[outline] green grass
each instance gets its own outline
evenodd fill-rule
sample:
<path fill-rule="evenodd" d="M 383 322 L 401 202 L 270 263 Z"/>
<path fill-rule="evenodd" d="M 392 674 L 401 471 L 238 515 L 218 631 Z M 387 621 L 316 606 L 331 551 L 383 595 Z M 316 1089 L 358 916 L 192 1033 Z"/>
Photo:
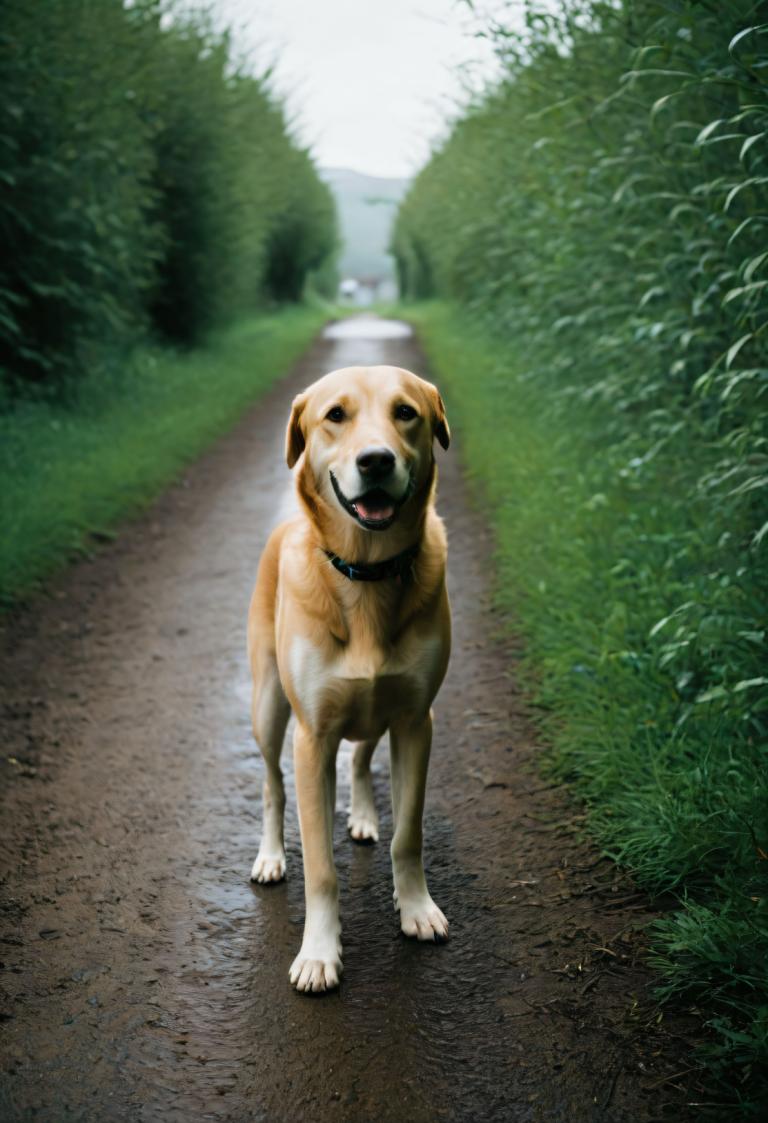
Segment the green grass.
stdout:
<path fill-rule="evenodd" d="M 764 683 L 765 590 L 745 572 L 738 524 L 729 538 L 708 514 L 708 496 L 697 491 L 695 480 L 718 449 L 668 444 L 640 474 L 632 469 L 626 441 L 607 437 L 607 406 L 557 392 L 530 372 L 547 368 L 555 353 L 527 354 L 456 307 L 435 303 L 409 306 L 404 313 L 417 328 L 447 405 L 450 423 L 459 432 L 462 458 L 487 509 L 497 540 L 497 601 L 527 642 L 524 672 L 539 704 L 549 751 L 545 766 L 570 782 L 589 807 L 589 828 L 607 854 L 627 867 L 650 892 L 674 891 L 681 906 L 654 927 L 653 962 L 660 972 L 659 997 L 676 997 L 702 1006 L 714 1032 L 707 1058 L 719 1083 L 717 1100 L 749 1115 L 759 1111 L 768 1056 L 768 755 L 760 713 L 744 716 L 744 701 Z M 713 667 L 722 686 L 712 688 Z"/>
<path fill-rule="evenodd" d="M 147 349 L 136 354 L 113 382 L 83 379 L 76 401 L 67 405 L 27 402 L 0 419 L 0 603 L 10 604 L 38 588 L 45 579 L 76 554 L 93 549 L 94 537 L 112 533 L 119 521 L 143 508 L 203 449 L 234 424 L 245 408 L 290 367 L 328 317 L 320 307 L 300 306 L 240 323 L 212 337 L 204 347 L 185 353 Z"/>

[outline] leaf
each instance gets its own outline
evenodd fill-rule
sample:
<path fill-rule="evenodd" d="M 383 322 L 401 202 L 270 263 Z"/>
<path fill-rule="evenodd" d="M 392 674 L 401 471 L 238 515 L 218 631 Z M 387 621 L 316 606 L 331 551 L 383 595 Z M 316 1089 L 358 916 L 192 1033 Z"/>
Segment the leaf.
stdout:
<path fill-rule="evenodd" d="M 746 139 L 742 145 L 739 155 L 739 159 L 743 161 L 746 155 L 756 142 L 767 135 L 765 131 L 761 133 L 752 135 L 746 138 Z"/>
<path fill-rule="evenodd" d="M 647 68 L 645 69 L 628 71 L 624 76 L 624 79 L 648 76 L 658 76 L 681 77 L 691 80 L 696 76 L 690 71 L 677 70 L 665 68 Z"/>
<path fill-rule="evenodd" d="M 695 704 L 700 704 L 709 702 L 727 697 L 728 691 L 726 687 L 720 685 L 712 688 L 698 695 L 695 699 Z"/>
<path fill-rule="evenodd" d="M 721 395 L 721 399 L 725 401 L 730 396 L 734 389 L 744 382 L 762 379 L 764 381 L 768 382 L 768 370 L 761 368 L 746 368 L 736 371 L 728 381 Z"/>
<path fill-rule="evenodd" d="M 692 214 L 698 218 L 700 215 L 700 208 L 690 203 L 678 203 L 670 212 L 669 217 L 670 221 L 675 221 L 682 215 L 687 213 Z"/>
<path fill-rule="evenodd" d="M 717 119 L 712 121 L 703 128 L 701 130 L 695 139 L 694 144 L 698 146 L 704 143 L 720 125 L 724 123 L 726 119 Z"/>
<path fill-rule="evenodd" d="M 659 97 L 653 104 L 650 111 L 650 119 L 653 122 L 660 111 L 672 100 L 678 96 L 684 91 L 681 90 L 677 90 Z"/>
<path fill-rule="evenodd" d="M 768 486 L 768 476 L 757 476 L 751 478 L 732 490 L 728 492 L 728 495 L 733 497 L 749 493 L 762 488 Z"/>
<path fill-rule="evenodd" d="M 694 604 L 689 601 L 677 607 L 673 612 L 656 622 L 651 629 L 649 633 L 649 638 L 652 638 L 673 619 L 680 615 Z"/>
<path fill-rule="evenodd" d="M 664 296 L 666 291 L 663 286 L 657 285 L 646 291 L 637 307 L 642 308 L 652 300 L 658 297 Z"/>
<path fill-rule="evenodd" d="M 733 687 L 733 692 L 742 692 L 755 686 L 768 685 L 768 677 L 762 676 L 746 680 L 742 680 Z"/>
<path fill-rule="evenodd" d="M 741 191 L 748 187 L 762 185 L 768 182 L 768 177 L 759 177 L 753 176 L 739 184 L 735 185 L 729 192 L 723 207 L 723 211 L 727 212 L 731 203 Z"/>
<path fill-rule="evenodd" d="M 739 297 L 756 291 L 768 286 L 768 281 L 755 282 L 729 290 L 723 299 L 723 305 L 724 305 Z"/>
<path fill-rule="evenodd" d="M 693 386 L 693 390 L 697 393 L 705 391 L 709 389 L 716 373 L 715 368 L 710 368 L 697 378 Z"/>
<path fill-rule="evenodd" d="M 768 24 L 761 25 L 754 25 L 743 30 L 734 36 L 729 43 L 728 48 L 729 53 L 733 54 L 735 46 L 748 35 L 754 32 L 758 32 L 768 28 Z"/>
<path fill-rule="evenodd" d="M 746 281 L 750 281 L 755 272 L 766 259 L 768 259 L 768 251 L 765 251 L 750 260 L 745 267 L 743 275 Z"/>
<path fill-rule="evenodd" d="M 750 332 L 741 337 L 738 341 L 731 346 L 727 351 L 725 364 L 726 370 L 730 368 L 734 360 L 743 346 L 752 338 L 752 333 Z"/>
<path fill-rule="evenodd" d="M 729 246 L 736 240 L 747 227 L 757 220 L 757 216 L 749 216 L 740 222 L 736 229 L 729 238 L 727 244 Z"/>

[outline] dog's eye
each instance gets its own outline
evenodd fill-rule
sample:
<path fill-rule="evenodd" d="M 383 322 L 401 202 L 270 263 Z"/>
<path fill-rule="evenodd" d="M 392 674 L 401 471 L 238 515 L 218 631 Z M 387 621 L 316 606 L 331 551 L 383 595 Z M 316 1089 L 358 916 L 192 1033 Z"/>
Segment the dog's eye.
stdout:
<path fill-rule="evenodd" d="M 335 422 L 340 422 L 344 420 L 345 416 L 344 409 L 338 405 L 331 408 L 326 415 L 326 419 Z"/>
<path fill-rule="evenodd" d="M 403 421 L 409 421 L 414 419 L 417 415 L 416 410 L 410 406 L 405 404 L 400 404 L 395 409 L 395 419 Z"/>

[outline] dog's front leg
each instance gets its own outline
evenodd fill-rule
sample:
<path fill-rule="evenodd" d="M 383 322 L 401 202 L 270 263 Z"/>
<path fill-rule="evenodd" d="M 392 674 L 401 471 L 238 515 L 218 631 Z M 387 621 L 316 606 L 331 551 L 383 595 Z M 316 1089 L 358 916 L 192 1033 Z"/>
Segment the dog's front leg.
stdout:
<path fill-rule="evenodd" d="M 405 720 L 392 725 L 390 729 L 392 792 L 395 827 L 391 848 L 395 902 L 400 911 L 401 928 L 405 934 L 423 940 L 441 940 L 448 937 L 448 921 L 429 895 L 423 866 L 422 851 L 423 836 L 422 821 L 427 773 L 432 733 L 431 714 L 423 720 L 415 722 Z"/>
<path fill-rule="evenodd" d="M 297 724 L 294 740 L 295 776 L 303 854 L 306 910 L 304 932 L 301 949 L 290 970 L 290 979 L 299 991 L 324 991 L 337 986 L 342 969 L 338 889 L 332 846 L 332 834 L 335 799 L 335 774 L 338 739 L 318 739 L 304 726 Z"/>

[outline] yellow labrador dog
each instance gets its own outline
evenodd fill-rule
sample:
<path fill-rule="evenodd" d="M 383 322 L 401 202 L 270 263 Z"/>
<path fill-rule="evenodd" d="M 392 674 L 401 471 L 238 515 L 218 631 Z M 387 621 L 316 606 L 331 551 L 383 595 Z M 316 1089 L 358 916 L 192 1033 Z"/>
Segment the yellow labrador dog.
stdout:
<path fill-rule="evenodd" d="M 289 974 L 298 991 L 324 991 L 337 985 L 342 971 L 338 889 L 332 849 L 337 750 L 342 737 L 355 741 L 349 826 L 353 839 L 376 841 L 378 829 L 369 765 L 379 738 L 390 731 L 394 834 L 391 847 L 395 899 L 404 933 L 426 941 L 446 938 L 448 921 L 429 895 L 422 862 L 422 818 L 431 735 L 431 705 L 448 666 L 451 622 L 445 580 L 446 538 L 433 504 L 436 482 L 433 438 L 447 449 L 450 439 L 442 399 L 434 386 L 404 369 L 381 366 L 343 368 L 324 376 L 294 400 L 287 433 L 286 460 L 295 473 L 301 514 L 274 529 L 262 556 L 249 612 L 248 645 L 254 684 L 252 710 L 254 733 L 265 761 L 263 834 L 250 878 L 260 883 L 282 880 L 285 870 L 283 823 L 285 796 L 279 757 L 291 709 L 296 716 L 294 756 L 305 879 L 306 913 L 302 945 Z"/>

